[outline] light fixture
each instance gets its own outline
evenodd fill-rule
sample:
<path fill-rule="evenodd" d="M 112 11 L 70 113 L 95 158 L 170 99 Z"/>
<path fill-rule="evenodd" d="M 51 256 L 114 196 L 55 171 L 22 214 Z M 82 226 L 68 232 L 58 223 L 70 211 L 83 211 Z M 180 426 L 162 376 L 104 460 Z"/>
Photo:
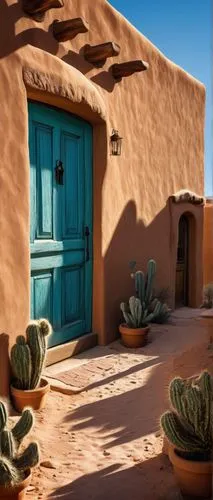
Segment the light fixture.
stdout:
<path fill-rule="evenodd" d="M 122 139 L 122 137 L 120 137 L 118 131 L 113 129 L 112 132 L 112 134 L 110 138 L 111 146 L 111 155 L 117 156 L 121 155 Z"/>

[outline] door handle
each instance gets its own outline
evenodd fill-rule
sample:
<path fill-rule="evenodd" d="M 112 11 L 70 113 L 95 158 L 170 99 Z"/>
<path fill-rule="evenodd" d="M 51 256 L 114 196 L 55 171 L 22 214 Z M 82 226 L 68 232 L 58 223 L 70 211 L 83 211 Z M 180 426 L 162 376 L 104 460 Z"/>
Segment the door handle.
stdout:
<path fill-rule="evenodd" d="M 88 226 L 86 226 L 85 229 L 86 246 L 86 261 L 88 262 L 90 258 L 89 242 L 90 231 Z"/>
<path fill-rule="evenodd" d="M 63 164 L 61 160 L 59 160 L 56 162 L 55 173 L 55 177 L 57 184 L 62 185 L 63 185 L 63 177 L 64 171 Z"/>

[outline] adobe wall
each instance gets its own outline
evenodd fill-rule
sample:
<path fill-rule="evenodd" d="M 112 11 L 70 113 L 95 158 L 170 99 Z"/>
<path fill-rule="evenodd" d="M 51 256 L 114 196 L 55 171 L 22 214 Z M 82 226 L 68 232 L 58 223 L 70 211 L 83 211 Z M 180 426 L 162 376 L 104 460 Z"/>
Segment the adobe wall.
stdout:
<path fill-rule="evenodd" d="M 155 47 L 104 0 L 88 0 L 64 0 L 64 8 L 50 10 L 41 24 L 23 15 L 21 0 L 0 0 L 1 31 L 0 46 L 0 92 L 1 98 L 0 143 L 1 156 L 0 173 L 0 225 L 1 231 L 0 260 L 1 264 L 0 283 L 0 317 L 1 331 L 8 335 L 12 344 L 17 334 L 22 332 L 29 318 L 29 280 L 30 276 L 29 233 L 29 167 L 27 97 L 49 103 L 81 116 L 90 121 L 94 127 L 94 273 L 93 330 L 98 333 L 100 343 L 110 342 L 116 335 L 120 300 L 127 297 L 132 285 L 129 275 L 128 262 L 135 259 L 141 267 L 151 257 L 157 260 L 159 286 L 171 285 L 172 258 L 169 239 L 170 225 L 170 214 L 167 201 L 171 194 L 184 187 L 203 195 L 204 106 L 205 102 L 205 91 L 204 86 L 167 59 Z M 83 16 L 90 24 L 89 33 L 80 35 L 70 42 L 58 44 L 52 35 L 51 26 L 54 19 L 66 19 Z M 96 69 L 85 61 L 82 55 L 82 48 L 87 42 L 94 45 L 113 40 L 121 46 L 121 53 L 117 58 L 109 59 L 102 69 Z M 149 70 L 115 83 L 108 69 L 111 64 L 141 58 L 149 63 Z M 109 153 L 109 140 L 112 128 L 116 128 L 124 139 L 121 157 L 111 157 Z"/>
<path fill-rule="evenodd" d="M 205 207 L 204 216 L 204 242 L 203 246 L 204 256 L 203 264 L 204 270 L 204 285 L 206 285 L 213 282 L 213 198 L 207 198 Z"/>

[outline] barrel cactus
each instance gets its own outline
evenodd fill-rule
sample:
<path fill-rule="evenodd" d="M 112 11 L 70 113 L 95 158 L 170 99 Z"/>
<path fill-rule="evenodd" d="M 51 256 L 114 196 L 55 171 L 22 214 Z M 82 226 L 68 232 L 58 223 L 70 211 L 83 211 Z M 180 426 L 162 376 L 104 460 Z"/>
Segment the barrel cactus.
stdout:
<path fill-rule="evenodd" d="M 25 408 L 19 420 L 13 428 L 9 428 L 7 405 L 3 402 L 0 402 L 0 415 L 4 415 L 4 420 L 1 419 L 0 436 L 0 485 L 2 486 L 9 487 L 19 483 L 24 479 L 26 471 L 37 465 L 39 461 L 39 451 L 38 444 L 35 442 L 30 443 L 26 449 L 20 453 L 19 449 L 23 439 L 30 431 L 33 425 L 33 414 L 31 409 Z"/>
<path fill-rule="evenodd" d="M 30 322 L 26 329 L 26 340 L 24 336 L 18 336 L 16 339 L 16 344 L 14 344 L 11 350 L 11 366 L 14 377 L 13 386 L 22 390 L 29 390 L 34 389 L 39 386 L 46 357 L 47 347 L 47 337 L 52 333 L 52 328 L 49 322 L 43 318 L 39 320 Z M 1 424 L 1 415 L 0 417 L 0 426 Z"/>
<path fill-rule="evenodd" d="M 120 306 L 125 322 L 129 328 L 143 328 L 147 326 L 159 312 L 160 303 L 156 303 L 155 307 L 152 313 L 149 313 L 144 301 L 142 304 L 139 298 L 132 296 L 129 300 L 129 305 L 123 302 Z"/>
<path fill-rule="evenodd" d="M 172 410 L 165 413 L 161 416 L 161 425 L 164 432 L 170 443 L 172 443 L 180 455 L 190 458 L 197 457 L 204 460 L 210 460 L 213 447 L 213 422 L 212 418 L 213 404 L 213 378 L 207 371 L 203 371 L 200 376 L 189 379 L 176 378 L 171 381 L 169 389 L 170 401 L 172 406 Z"/>

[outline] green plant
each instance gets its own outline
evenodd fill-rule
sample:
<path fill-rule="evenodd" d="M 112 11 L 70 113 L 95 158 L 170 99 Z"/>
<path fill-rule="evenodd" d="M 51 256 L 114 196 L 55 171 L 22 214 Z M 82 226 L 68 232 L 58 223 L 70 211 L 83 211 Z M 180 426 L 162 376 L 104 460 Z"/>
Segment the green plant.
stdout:
<path fill-rule="evenodd" d="M 210 283 L 205 286 L 203 290 L 203 302 L 201 306 L 201 308 L 205 308 L 210 309 L 208 308 L 213 308 L 213 283 Z"/>
<path fill-rule="evenodd" d="M 161 416 L 161 425 L 164 432 L 168 439 L 183 457 L 202 460 L 210 460 L 212 451 L 213 441 L 213 423 L 212 419 L 213 391 L 213 378 L 207 371 L 203 371 L 200 376 L 189 379 L 176 378 L 172 380 L 169 390 L 170 400 L 172 407 L 172 411 L 168 411 Z"/>
<path fill-rule="evenodd" d="M 147 309 L 150 304 L 152 299 L 153 289 L 153 285 L 156 272 L 156 263 L 155 261 L 151 259 L 148 263 L 146 277 L 145 274 L 141 271 L 136 271 L 134 275 L 136 296 L 140 299 L 141 303 L 145 303 Z"/>
<path fill-rule="evenodd" d="M 24 479 L 26 471 L 38 464 L 39 460 L 39 451 L 38 444 L 35 442 L 30 443 L 26 449 L 20 453 L 19 449 L 23 439 L 30 431 L 33 425 L 33 414 L 31 409 L 25 408 L 19 420 L 13 428 L 8 429 L 8 413 L 6 405 L 4 402 L 0 402 L 0 485 L 7 487 L 11 487 L 20 482 Z"/>
<path fill-rule="evenodd" d="M 12 371 L 14 376 L 13 386 L 19 389 L 26 390 L 33 389 L 39 386 L 47 352 L 47 337 L 52 333 L 52 328 L 49 322 L 42 318 L 41 320 L 30 322 L 26 330 L 26 338 L 21 335 L 16 338 L 16 344 L 14 344 L 11 350 L 11 357 L 10 355 Z"/>
<path fill-rule="evenodd" d="M 154 312 L 156 303 L 160 303 L 162 307 L 158 307 L 158 314 L 155 313 L 150 322 L 162 324 L 167 322 L 171 314 L 171 310 L 170 309 L 165 302 L 169 296 L 168 288 L 166 289 L 161 289 L 157 294 L 154 290 L 153 286 L 156 273 L 156 263 L 152 258 L 148 262 L 146 275 L 140 270 L 134 272 L 136 265 L 136 261 L 132 261 L 128 264 L 132 272 L 130 277 L 134 278 L 135 286 L 135 295 L 139 298 L 141 302 L 148 311 L 148 315 Z"/>
<path fill-rule="evenodd" d="M 171 314 L 171 310 L 167 305 L 166 303 L 161 303 L 156 297 L 151 303 L 149 307 L 149 312 L 153 312 L 155 308 L 156 303 L 160 303 L 159 311 L 157 315 L 157 316 L 154 317 L 152 321 L 154 323 L 163 324 L 167 323 L 169 319 Z"/>
<path fill-rule="evenodd" d="M 146 309 L 145 303 L 141 303 L 140 299 L 133 296 L 129 298 L 129 304 L 122 302 L 120 306 L 126 324 L 131 328 L 142 328 L 148 325 L 157 314 L 159 313 L 160 303 L 156 303 L 155 307 L 153 312 L 149 313 L 147 307 Z"/>

